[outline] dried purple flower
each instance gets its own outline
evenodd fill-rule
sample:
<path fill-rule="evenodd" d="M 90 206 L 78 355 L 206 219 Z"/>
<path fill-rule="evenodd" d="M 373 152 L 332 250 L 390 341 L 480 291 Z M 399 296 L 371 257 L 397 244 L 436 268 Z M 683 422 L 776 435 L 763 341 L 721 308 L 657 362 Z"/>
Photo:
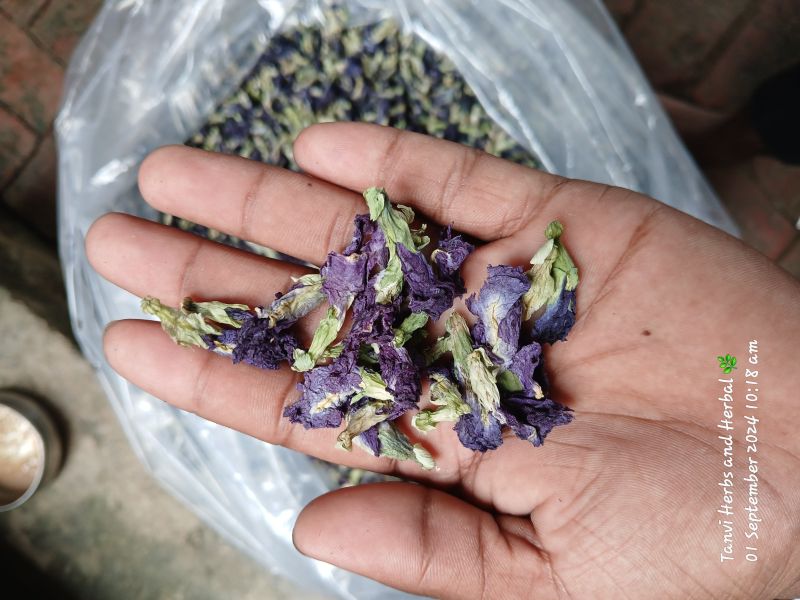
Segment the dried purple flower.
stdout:
<path fill-rule="evenodd" d="M 472 330 L 472 336 L 477 342 L 487 346 L 503 367 L 508 367 L 518 348 L 522 311 L 521 298 L 529 289 L 530 283 L 521 268 L 501 265 L 488 267 L 488 276 L 476 298 L 474 294 L 467 299 L 467 307 L 478 319 Z"/>
<path fill-rule="evenodd" d="M 552 303 L 547 305 L 544 312 L 539 317 L 535 318 L 531 332 L 532 337 L 544 343 L 552 343 L 565 340 L 568 333 L 574 324 L 575 320 L 575 292 L 565 288 L 567 282 L 564 280 L 559 292 Z"/>
<path fill-rule="evenodd" d="M 534 319 L 531 335 L 539 342 L 550 343 L 565 339 L 575 320 L 575 290 L 579 282 L 578 271 L 565 247 L 560 240 L 564 228 L 559 221 L 553 221 L 547 227 L 545 233 L 547 240 L 531 259 L 532 268 L 526 273 L 532 284 L 523 299 L 524 320 Z"/>
<path fill-rule="evenodd" d="M 252 317 L 243 321 L 240 329 L 236 329 L 233 338 L 232 361 L 236 363 L 241 362 L 264 369 L 275 370 L 279 368 L 282 362 L 289 361 L 299 345 L 293 334 L 287 331 L 270 327 L 268 319 Z M 231 347 L 229 342 L 225 345 Z"/>
<path fill-rule="evenodd" d="M 392 342 L 379 346 L 378 353 L 378 360 L 381 376 L 385 382 L 388 390 L 393 395 L 395 418 L 417 405 L 421 391 L 421 386 L 419 370 L 412 360 L 407 349 L 402 347 L 398 348 Z"/>
<path fill-rule="evenodd" d="M 347 255 L 331 252 L 320 271 L 322 278 L 322 289 L 331 305 L 335 307 L 344 314 L 357 294 L 361 293 L 366 285 L 367 273 L 367 256 L 363 254 L 352 253 Z"/>
<path fill-rule="evenodd" d="M 375 456 L 377 457 L 381 455 L 381 445 L 379 437 L 379 425 L 375 425 L 360 434 L 356 439 L 357 443 Z"/>
<path fill-rule="evenodd" d="M 519 388 L 515 386 L 508 391 L 518 392 L 521 391 L 527 397 L 542 397 L 542 387 L 539 382 L 535 380 L 535 374 L 541 358 L 541 353 L 542 349 L 540 344 L 534 342 L 524 346 L 519 349 L 514 356 L 508 369 L 508 372 L 516 376 L 516 380 L 519 384 Z"/>
<path fill-rule="evenodd" d="M 494 414 L 482 414 L 479 406 L 474 401 L 466 400 L 471 407 L 471 412 L 459 418 L 454 428 L 462 445 L 472 450 L 482 452 L 498 448 L 502 444 L 501 423 Z"/>
<path fill-rule="evenodd" d="M 440 278 L 451 281 L 455 287 L 455 293 L 459 296 L 465 292 L 463 281 L 459 273 L 462 264 L 474 249 L 473 245 L 463 240 L 461 235 L 453 235 L 451 226 L 447 226 L 437 245 L 437 249 L 432 252 L 431 258 L 437 266 Z"/>
<path fill-rule="evenodd" d="M 355 216 L 354 223 L 355 231 L 351 241 L 344 251 L 344 256 L 356 253 L 364 254 L 368 257 L 367 272 L 371 273 L 376 270 L 386 269 L 389 257 L 389 252 L 383 232 L 376 222 L 372 221 L 369 214 L 363 214 Z"/>
<path fill-rule="evenodd" d="M 502 399 L 501 404 L 501 409 L 505 422 L 519 438 L 530 441 L 534 446 L 540 446 L 546 437 L 555 426 L 569 424 L 572 420 L 572 412 L 566 407 L 559 403 L 548 398 L 541 399 L 512 396 Z"/>
<path fill-rule="evenodd" d="M 322 280 L 322 290 L 329 302 L 330 306 L 325 316 L 318 325 L 308 350 L 299 348 L 294 351 L 292 369 L 302 372 L 312 369 L 320 360 L 324 359 L 329 348 L 336 338 L 344 322 L 346 313 L 355 297 L 365 289 L 367 274 L 367 255 L 353 253 L 346 256 L 332 251 L 320 272 Z"/>
<path fill-rule="evenodd" d="M 473 450 L 484 451 L 496 448 L 502 443 L 501 430 L 502 421 L 497 418 L 500 401 L 500 393 L 496 378 L 499 369 L 495 366 L 484 348 L 474 348 L 474 344 L 465 321 L 458 313 L 453 312 L 448 319 L 446 325 L 448 345 L 453 358 L 453 368 L 457 381 L 462 388 L 464 401 L 469 408 L 469 412 L 461 415 L 456 423 L 455 428 L 462 445 Z"/>
<path fill-rule="evenodd" d="M 438 320 L 445 311 L 452 307 L 456 291 L 455 285 L 452 281 L 438 279 L 423 253 L 411 251 L 401 244 L 397 244 L 397 250 L 405 280 L 404 292 L 408 295 L 410 309 L 414 312 L 423 312 L 427 314 L 434 320 Z"/>
<path fill-rule="evenodd" d="M 429 239 L 418 232 L 412 232 L 410 225 L 414 219 L 414 213 L 411 208 L 400 205 L 392 206 L 384 189 L 380 188 L 368 188 L 363 194 L 369 208 L 371 219 L 376 222 L 378 226 L 383 233 L 388 254 L 388 260 L 385 268 L 376 275 L 371 281 L 376 290 L 376 299 L 378 303 L 384 304 L 392 302 L 401 292 L 403 285 L 403 272 L 397 252 L 398 246 L 403 246 L 412 251 L 416 251 L 428 243 Z"/>
<path fill-rule="evenodd" d="M 257 311 L 260 316 L 268 319 L 271 326 L 278 328 L 285 328 L 291 325 L 314 310 L 326 299 L 322 289 L 322 279 L 320 274 L 314 273 L 299 277 L 285 294 L 279 294 L 269 307 Z"/>
<path fill-rule="evenodd" d="M 299 400 L 285 408 L 284 415 L 293 422 L 302 424 L 306 428 L 337 427 L 341 424 L 347 404 L 360 389 L 361 379 L 352 356 L 344 356 L 334 360 L 331 364 L 317 367 L 306 373 L 303 382 L 297 386 L 302 395 Z"/>

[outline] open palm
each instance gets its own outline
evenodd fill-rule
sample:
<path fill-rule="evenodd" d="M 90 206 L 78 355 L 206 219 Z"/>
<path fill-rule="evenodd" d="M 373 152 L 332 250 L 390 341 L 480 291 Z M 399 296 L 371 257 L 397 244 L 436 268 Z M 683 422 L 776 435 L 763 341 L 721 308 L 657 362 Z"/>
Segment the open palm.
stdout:
<path fill-rule="evenodd" d="M 152 321 L 115 322 L 106 332 L 106 353 L 113 367 L 135 384 L 176 406 L 257 437 L 336 462 L 396 474 L 422 483 L 375 484 L 335 491 L 314 501 L 299 517 L 293 539 L 302 552 L 411 592 L 442 597 L 562 598 L 775 598 L 800 593 L 800 441 L 794 430 L 800 420 L 795 352 L 800 334 L 800 285 L 768 260 L 727 235 L 637 193 L 597 184 L 568 180 L 508 163 L 462 146 L 396 130 L 360 124 L 329 124 L 311 127 L 295 142 L 295 158 L 307 174 L 299 174 L 245 160 L 179 147 L 159 149 L 141 166 L 140 187 L 147 201 L 156 208 L 259 243 L 316 264 L 348 243 L 353 215 L 365 211 L 358 191 L 373 185 L 384 186 L 392 200 L 409 205 L 428 218 L 485 240 L 462 267 L 468 289 L 478 290 L 489 264 L 525 265 L 542 242 L 545 224 L 557 218 L 565 224 L 565 241 L 581 273 L 576 323 L 568 339 L 544 350 L 554 398 L 576 410 L 573 424 L 556 429 L 539 449 L 509 435 L 500 449 L 482 454 L 463 449 L 451 428 L 442 425 L 423 440 L 439 464 L 435 471 L 334 449 L 335 430 L 302 430 L 281 417 L 284 405 L 296 399 L 297 374 L 291 371 L 264 372 L 203 351 L 178 348 Z M 87 236 L 88 257 L 102 275 L 136 294 L 156 296 L 176 306 L 184 296 L 263 305 L 302 271 L 299 267 L 258 257 L 133 217 L 114 214 L 99 219 Z M 758 459 L 758 538 L 747 538 L 748 456 Z M 734 377 L 733 433 L 717 428 L 724 410 L 722 378 Z M 758 370 L 756 409 L 745 409 L 745 369 Z M 759 417 L 757 453 L 747 454 L 745 413 Z M 724 472 L 733 469 L 733 516 L 722 515 Z M 733 560 L 721 560 L 724 544 L 722 519 L 734 522 Z M 722 435 L 734 433 L 734 468 L 724 468 Z M 724 376 L 715 357 L 729 353 L 739 357 L 738 369 Z M 745 546 L 756 548 L 757 562 L 745 560 Z"/>

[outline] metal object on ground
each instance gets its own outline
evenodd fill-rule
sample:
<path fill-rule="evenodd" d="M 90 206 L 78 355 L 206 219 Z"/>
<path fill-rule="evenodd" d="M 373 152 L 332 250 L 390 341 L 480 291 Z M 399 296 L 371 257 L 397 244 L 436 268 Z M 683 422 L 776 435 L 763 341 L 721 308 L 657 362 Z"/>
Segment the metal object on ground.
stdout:
<path fill-rule="evenodd" d="M 61 464 L 62 446 L 60 437 L 52 419 L 38 401 L 25 394 L 11 390 L 0 390 L 0 512 L 17 508 L 30 499 L 37 490 L 54 477 Z"/>

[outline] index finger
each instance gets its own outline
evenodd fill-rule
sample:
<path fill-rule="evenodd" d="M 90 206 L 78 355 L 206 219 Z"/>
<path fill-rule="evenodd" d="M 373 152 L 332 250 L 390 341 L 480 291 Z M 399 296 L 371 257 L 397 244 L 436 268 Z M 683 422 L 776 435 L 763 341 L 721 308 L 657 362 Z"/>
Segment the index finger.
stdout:
<path fill-rule="evenodd" d="M 452 224 L 456 229 L 486 240 L 492 240 L 512 235 L 530 221 L 565 180 L 561 177 L 512 163 L 476 149 L 424 135 L 383 126 L 360 123 L 326 123 L 311 126 L 303 131 L 294 143 L 294 157 L 303 170 L 319 178 L 356 191 L 375 185 L 384 187 L 393 201 L 412 205 L 442 224 Z"/>

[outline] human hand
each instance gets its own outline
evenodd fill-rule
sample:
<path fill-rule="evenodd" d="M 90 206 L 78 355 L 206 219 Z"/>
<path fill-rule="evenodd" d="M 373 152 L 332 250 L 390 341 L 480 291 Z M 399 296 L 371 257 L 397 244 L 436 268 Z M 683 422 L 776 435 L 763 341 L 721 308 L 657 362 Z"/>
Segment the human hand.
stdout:
<path fill-rule="evenodd" d="M 391 199 L 484 241 L 461 269 L 470 292 L 479 289 L 489 264 L 525 265 L 541 243 L 545 225 L 557 217 L 565 226 L 565 241 L 580 271 L 576 321 L 567 341 L 545 348 L 545 364 L 553 384 L 552 397 L 576 410 L 574 422 L 554 430 L 540 449 L 509 435 L 500 449 L 482 454 L 464 449 L 444 424 L 424 437 L 439 467 L 426 473 L 417 466 L 334 449 L 335 430 L 303 430 L 281 417 L 284 405 L 296 399 L 297 374 L 287 369 L 268 373 L 207 352 L 178 348 L 154 322 L 122 321 L 109 326 L 104 347 L 112 367 L 135 384 L 174 405 L 259 438 L 335 462 L 390 473 L 423 483 L 372 484 L 335 491 L 313 501 L 298 518 L 293 539 L 301 552 L 414 593 L 450 598 L 617 598 L 786 598 L 800 595 L 800 459 L 798 385 L 795 356 L 800 335 L 800 284 L 765 258 L 729 236 L 653 200 L 627 190 L 552 176 L 425 136 L 361 124 L 327 124 L 309 128 L 296 140 L 294 157 L 307 174 L 299 174 L 245 160 L 174 146 L 155 151 L 140 168 L 140 188 L 152 206 L 320 265 L 330 249 L 341 250 L 349 240 L 353 215 L 365 212 L 359 191 L 373 184 L 385 187 Z M 140 296 L 151 294 L 175 306 L 186 296 L 262 305 L 303 269 L 221 246 L 177 230 L 114 213 L 98 219 L 87 236 L 87 256 L 102 276 Z M 747 541 L 747 462 L 744 415 L 745 371 L 749 340 L 758 340 L 758 409 L 746 411 L 758 416 L 759 539 Z M 716 356 L 727 352 L 740 356 L 734 391 L 734 518 L 716 512 L 723 500 L 722 481 L 722 385 Z M 734 560 L 721 561 L 723 518 L 736 521 Z M 745 545 L 758 546 L 758 562 L 745 561 Z"/>

